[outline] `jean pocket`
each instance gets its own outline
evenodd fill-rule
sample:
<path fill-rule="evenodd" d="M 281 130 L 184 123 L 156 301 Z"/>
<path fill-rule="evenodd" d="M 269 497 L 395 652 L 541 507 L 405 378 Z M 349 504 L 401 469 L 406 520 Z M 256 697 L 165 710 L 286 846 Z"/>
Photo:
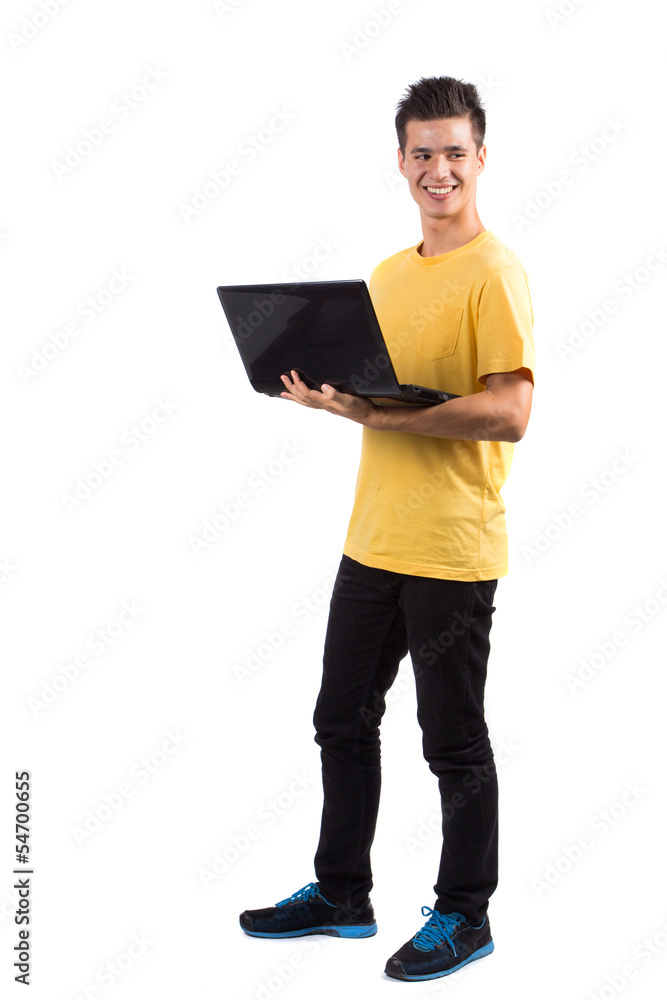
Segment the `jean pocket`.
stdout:
<path fill-rule="evenodd" d="M 475 589 L 475 606 L 478 614 L 492 614 L 497 610 L 493 603 L 497 587 L 498 579 L 491 579 L 493 580 L 476 581 L 474 585 Z"/>

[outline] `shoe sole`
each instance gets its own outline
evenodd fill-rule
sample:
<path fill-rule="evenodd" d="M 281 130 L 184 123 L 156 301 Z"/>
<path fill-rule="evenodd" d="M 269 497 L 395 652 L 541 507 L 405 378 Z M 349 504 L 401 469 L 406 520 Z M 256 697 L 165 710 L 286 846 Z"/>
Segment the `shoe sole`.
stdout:
<path fill-rule="evenodd" d="M 320 934 L 345 938 L 365 938 L 377 934 L 378 927 L 375 923 L 371 925 L 354 925 L 338 927 L 323 926 L 285 932 L 264 932 L 242 929 L 251 936 L 266 938 L 287 938 L 303 936 L 314 934 Z"/>
<path fill-rule="evenodd" d="M 411 975 L 404 973 L 399 975 L 395 973 L 388 971 L 388 966 L 385 970 L 385 974 L 392 978 L 408 981 L 423 981 L 443 977 L 458 971 L 466 965 L 475 960 L 483 957 L 494 951 L 494 942 L 490 941 L 457 965 L 451 968 L 439 972 L 423 975 Z"/>

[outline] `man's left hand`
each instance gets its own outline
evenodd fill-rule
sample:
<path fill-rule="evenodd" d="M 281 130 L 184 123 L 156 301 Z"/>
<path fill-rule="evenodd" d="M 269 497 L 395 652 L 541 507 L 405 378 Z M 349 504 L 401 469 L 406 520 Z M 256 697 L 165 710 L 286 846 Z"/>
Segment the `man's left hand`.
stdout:
<path fill-rule="evenodd" d="M 370 399 L 339 391 L 326 384 L 322 384 L 322 391 L 309 389 L 295 370 L 291 370 L 291 378 L 286 374 L 280 376 L 287 390 L 281 393 L 281 398 L 290 399 L 307 407 L 323 409 L 335 414 L 346 417 L 362 424 L 370 425 L 374 415 L 381 408 Z"/>

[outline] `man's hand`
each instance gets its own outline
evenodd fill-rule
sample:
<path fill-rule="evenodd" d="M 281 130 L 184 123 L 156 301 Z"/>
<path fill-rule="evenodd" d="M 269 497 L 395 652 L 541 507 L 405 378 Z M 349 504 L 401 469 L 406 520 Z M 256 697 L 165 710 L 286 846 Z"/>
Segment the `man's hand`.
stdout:
<path fill-rule="evenodd" d="M 291 378 L 286 374 L 280 376 L 287 390 L 281 393 L 281 398 L 290 399 L 307 407 L 323 409 L 335 414 L 346 417 L 362 424 L 371 425 L 375 412 L 382 409 L 369 399 L 338 391 L 326 384 L 322 384 L 322 391 L 309 389 L 295 370 L 291 370 Z"/>

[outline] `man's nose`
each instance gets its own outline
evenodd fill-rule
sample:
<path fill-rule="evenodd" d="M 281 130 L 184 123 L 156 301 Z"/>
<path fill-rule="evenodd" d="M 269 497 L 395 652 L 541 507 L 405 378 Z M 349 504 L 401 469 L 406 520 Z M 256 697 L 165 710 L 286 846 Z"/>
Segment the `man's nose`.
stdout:
<path fill-rule="evenodd" d="M 441 156 L 433 157 L 430 164 L 430 173 L 434 179 L 443 180 L 450 176 L 450 170 L 449 163 L 445 155 Z"/>

